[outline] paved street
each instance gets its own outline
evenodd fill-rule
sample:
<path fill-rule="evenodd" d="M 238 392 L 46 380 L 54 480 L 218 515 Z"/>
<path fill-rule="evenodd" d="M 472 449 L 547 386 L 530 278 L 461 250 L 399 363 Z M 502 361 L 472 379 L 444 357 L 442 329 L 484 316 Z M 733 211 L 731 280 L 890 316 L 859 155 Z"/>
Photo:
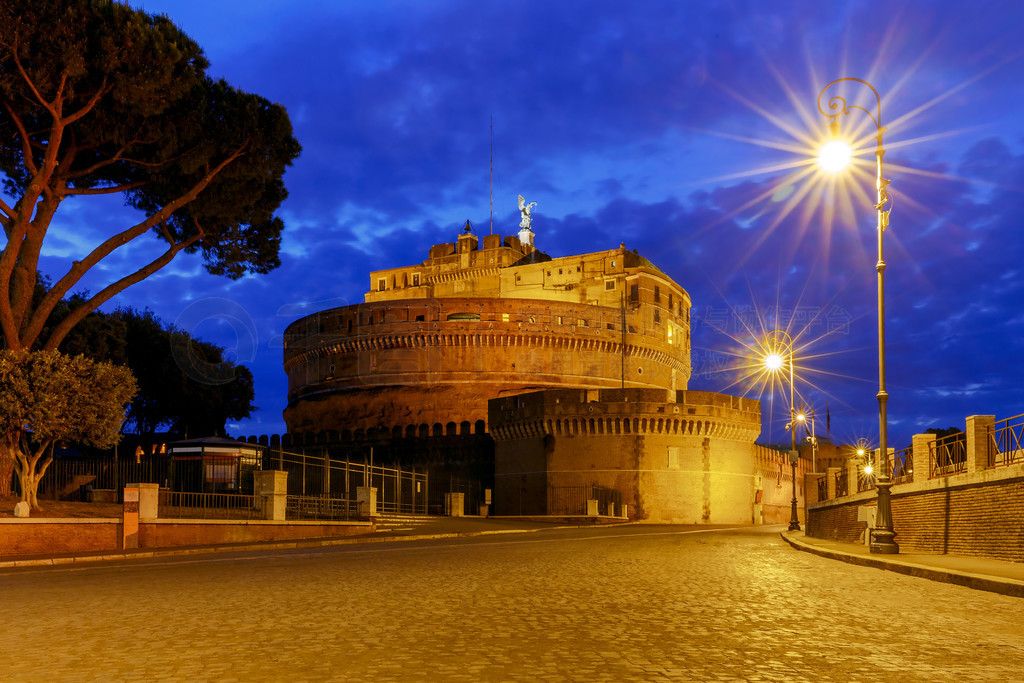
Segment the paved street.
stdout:
<path fill-rule="evenodd" d="M 623 680 L 774 680 L 853 681 L 1024 680 L 1024 600 L 833 561 L 791 549 L 778 536 L 779 528 L 695 531 L 692 527 L 629 527 L 559 530 L 453 540 L 350 546 L 314 550 L 137 560 L 116 565 L 0 571 L 0 603 L 6 615 L 4 645 L 0 650 L 0 678 L 7 680 Z"/>

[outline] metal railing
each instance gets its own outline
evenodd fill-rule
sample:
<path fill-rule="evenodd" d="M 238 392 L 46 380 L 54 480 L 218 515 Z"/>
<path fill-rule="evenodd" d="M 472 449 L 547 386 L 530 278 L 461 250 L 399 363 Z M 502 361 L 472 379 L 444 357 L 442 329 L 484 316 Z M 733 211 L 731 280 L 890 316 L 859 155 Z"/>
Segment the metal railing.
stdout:
<path fill-rule="evenodd" d="M 1024 419 L 1024 414 L 995 422 L 988 441 L 989 450 L 988 467 L 1005 466 L 1024 461 Z"/>
<path fill-rule="evenodd" d="M 208 493 L 176 492 L 163 490 L 158 493 L 158 518 L 224 519 L 261 519 L 261 511 L 257 508 L 255 496 L 235 493 Z"/>
<path fill-rule="evenodd" d="M 817 479 L 818 499 L 819 501 L 823 501 L 828 499 L 828 483 L 827 476 L 822 476 Z"/>
<path fill-rule="evenodd" d="M 913 469 L 914 467 L 912 446 L 894 452 L 892 462 L 892 482 L 895 484 L 907 483 L 913 480 Z"/>
<path fill-rule="evenodd" d="M 621 509 L 621 503 L 622 495 L 620 491 L 591 484 L 585 485 L 549 487 L 548 491 L 547 514 L 557 516 L 581 516 L 587 514 L 587 501 L 596 499 L 598 503 L 598 514 L 614 516 L 615 512 Z"/>
<path fill-rule="evenodd" d="M 313 520 L 336 521 L 352 519 L 358 517 L 358 502 L 353 499 L 334 498 L 325 496 L 288 496 L 286 504 L 286 518 L 292 520 Z"/>
<path fill-rule="evenodd" d="M 840 497 L 848 495 L 848 473 L 846 468 L 844 468 L 835 473 L 835 489 L 836 497 Z"/>
<path fill-rule="evenodd" d="M 958 432 L 929 443 L 929 478 L 965 472 L 967 456 L 966 449 L 966 433 Z"/>
<path fill-rule="evenodd" d="M 324 448 L 311 452 L 292 452 L 279 449 L 267 450 L 262 454 L 261 468 L 265 470 L 279 470 L 287 472 L 287 492 L 290 500 L 294 497 L 314 500 L 331 499 L 341 501 L 355 501 L 358 488 L 368 486 L 377 487 L 377 504 L 379 513 L 394 513 L 427 514 L 428 488 L 428 475 L 424 472 L 332 459 L 328 450 Z"/>

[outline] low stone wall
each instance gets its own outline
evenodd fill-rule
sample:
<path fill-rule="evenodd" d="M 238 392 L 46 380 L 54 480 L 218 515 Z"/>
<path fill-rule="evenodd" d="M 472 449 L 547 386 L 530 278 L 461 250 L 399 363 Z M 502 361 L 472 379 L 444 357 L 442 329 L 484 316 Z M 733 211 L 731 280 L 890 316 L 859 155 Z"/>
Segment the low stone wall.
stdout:
<path fill-rule="evenodd" d="M 965 473 L 893 486 L 891 504 L 896 540 L 903 552 L 942 553 L 1024 562 L 1024 464 Z M 875 506 L 875 492 L 871 490 L 809 505 L 806 531 L 809 536 L 853 543 L 861 540 L 866 523 L 857 521 L 860 506 Z"/>
<path fill-rule="evenodd" d="M 168 520 L 139 522 L 139 547 L 147 549 L 309 539 L 337 538 L 373 533 L 373 522 L 277 522 L 257 520 Z M 40 555 L 60 555 L 121 550 L 122 520 L 115 518 L 16 518 L 0 520 L 0 558 Z"/>
<path fill-rule="evenodd" d="M 122 521 L 118 518 L 13 518 L 0 520 L 0 558 L 33 555 L 60 554 L 73 554 L 120 549 L 122 534 Z"/>

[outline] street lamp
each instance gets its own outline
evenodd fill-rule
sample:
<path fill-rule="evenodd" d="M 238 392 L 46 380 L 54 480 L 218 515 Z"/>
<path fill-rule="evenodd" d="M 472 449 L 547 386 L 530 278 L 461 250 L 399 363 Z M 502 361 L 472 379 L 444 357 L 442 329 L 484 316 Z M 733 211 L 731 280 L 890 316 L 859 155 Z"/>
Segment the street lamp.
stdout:
<path fill-rule="evenodd" d="M 763 362 L 767 370 L 774 372 L 782 371 L 787 361 L 789 365 L 790 403 L 790 420 L 786 427 L 791 433 L 791 449 L 789 454 L 792 476 L 792 487 L 791 518 L 788 529 L 793 532 L 801 530 L 798 513 L 796 486 L 796 466 L 798 458 L 795 435 L 797 421 L 795 411 L 795 387 L 793 352 L 793 340 L 787 332 L 780 330 L 776 330 L 768 335 L 764 345 L 765 352 Z"/>
<path fill-rule="evenodd" d="M 818 445 L 816 440 L 815 425 L 815 418 L 814 409 L 805 406 L 795 418 L 802 423 L 807 422 L 809 413 L 810 434 L 807 438 L 811 445 L 812 457 L 812 472 L 817 472 L 816 467 L 816 453 Z"/>
<path fill-rule="evenodd" d="M 877 277 L 879 388 L 877 395 L 879 407 L 879 437 L 880 455 L 879 470 L 876 477 L 877 501 L 876 527 L 872 536 L 870 547 L 871 553 L 888 554 L 899 554 L 899 547 L 895 540 L 896 533 L 893 528 L 891 512 L 891 481 L 889 477 L 887 459 L 887 398 L 885 378 L 884 283 L 883 233 L 888 224 L 892 204 L 886 188 L 891 182 L 883 176 L 883 134 L 886 129 L 882 124 L 880 98 L 876 89 L 869 82 L 856 78 L 842 78 L 829 83 L 819 94 L 817 105 L 819 110 L 828 120 L 828 126 L 833 139 L 838 136 L 840 115 L 847 115 L 853 110 L 859 110 L 868 116 L 876 128 L 876 180 L 877 246 L 878 260 L 876 265 Z M 836 95 L 829 98 L 827 112 L 822 106 L 822 99 L 830 87 L 843 82 L 855 82 L 867 86 L 876 98 L 877 118 L 867 109 L 858 105 L 848 105 L 843 97 Z M 823 161 L 822 168 L 828 168 Z"/>

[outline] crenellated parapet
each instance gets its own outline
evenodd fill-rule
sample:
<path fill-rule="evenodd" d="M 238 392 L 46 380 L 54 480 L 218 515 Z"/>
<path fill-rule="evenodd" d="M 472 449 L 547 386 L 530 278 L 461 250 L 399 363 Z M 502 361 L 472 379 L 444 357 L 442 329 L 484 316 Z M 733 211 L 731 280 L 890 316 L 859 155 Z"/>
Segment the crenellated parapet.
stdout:
<path fill-rule="evenodd" d="M 676 391 L 676 401 L 667 403 L 665 393 L 651 390 L 622 389 L 589 391 L 557 390 L 508 397 L 492 400 L 489 407 L 490 431 L 496 441 L 520 439 L 546 435 L 574 437 L 628 436 L 697 437 L 752 442 L 760 433 L 760 405 L 756 400 L 707 392 Z"/>

